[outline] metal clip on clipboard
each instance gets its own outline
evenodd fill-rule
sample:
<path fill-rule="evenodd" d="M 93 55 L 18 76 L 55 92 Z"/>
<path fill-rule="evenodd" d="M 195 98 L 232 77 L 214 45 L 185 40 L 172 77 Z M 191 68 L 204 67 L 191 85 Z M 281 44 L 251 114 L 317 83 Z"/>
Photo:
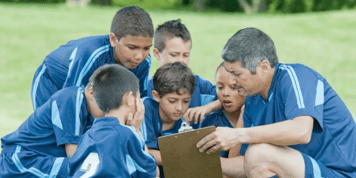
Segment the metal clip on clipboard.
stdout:
<path fill-rule="evenodd" d="M 183 121 L 180 128 L 179 128 L 178 132 L 180 133 L 188 131 L 194 130 L 189 124 L 184 121 Z"/>

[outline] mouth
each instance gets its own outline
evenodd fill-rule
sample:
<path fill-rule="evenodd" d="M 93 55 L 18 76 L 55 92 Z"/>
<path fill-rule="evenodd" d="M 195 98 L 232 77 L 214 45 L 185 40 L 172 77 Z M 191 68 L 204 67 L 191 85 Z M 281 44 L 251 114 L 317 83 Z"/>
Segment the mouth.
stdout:
<path fill-rule="evenodd" d="M 173 113 L 173 116 L 176 117 L 181 117 L 182 115 L 182 113 Z"/>
<path fill-rule="evenodd" d="M 229 100 L 223 100 L 222 103 L 224 106 L 225 107 L 231 107 L 233 104 L 233 102 Z"/>

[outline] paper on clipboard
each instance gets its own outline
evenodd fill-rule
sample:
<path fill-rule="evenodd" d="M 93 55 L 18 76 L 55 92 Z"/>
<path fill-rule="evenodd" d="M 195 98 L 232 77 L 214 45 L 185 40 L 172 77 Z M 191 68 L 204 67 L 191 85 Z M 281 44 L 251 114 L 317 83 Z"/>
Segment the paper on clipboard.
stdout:
<path fill-rule="evenodd" d="M 222 178 L 222 173 L 219 152 L 216 152 L 212 154 L 200 153 L 196 145 L 199 141 L 207 135 L 216 130 L 214 126 L 204 128 L 175 134 L 167 136 L 163 136 L 158 138 L 160 152 L 161 154 L 164 174 L 166 178 Z"/>

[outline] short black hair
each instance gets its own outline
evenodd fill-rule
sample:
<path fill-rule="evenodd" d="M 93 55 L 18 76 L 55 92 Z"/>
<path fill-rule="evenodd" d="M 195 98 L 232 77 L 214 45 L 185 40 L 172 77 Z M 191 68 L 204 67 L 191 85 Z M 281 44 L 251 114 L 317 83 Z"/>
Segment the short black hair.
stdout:
<path fill-rule="evenodd" d="M 258 29 L 254 28 L 247 28 L 240 30 L 236 33 L 227 41 L 222 52 L 222 57 L 225 61 L 230 62 L 234 62 L 241 61 L 242 67 L 249 69 L 253 74 L 256 68 L 261 61 L 265 60 L 269 61 L 272 68 L 276 66 L 278 62 L 278 58 L 276 52 L 275 46 L 272 39 L 265 33 Z"/>
<path fill-rule="evenodd" d="M 179 95 L 180 95 L 182 91 L 186 90 L 187 91 L 191 94 L 193 94 L 195 87 L 195 77 L 191 70 L 184 64 L 180 62 L 176 62 L 174 63 L 169 63 L 162 66 L 158 69 L 157 70 L 153 77 L 153 90 L 156 90 L 160 97 L 170 93 L 175 92 Z"/>
<path fill-rule="evenodd" d="M 151 17 L 150 16 L 146 11 L 139 7 L 135 6 L 126 6 L 128 7 L 121 8 L 115 15 L 112 21 L 111 28 L 111 33 L 112 31 L 115 35 L 118 41 L 120 41 L 120 39 L 126 35 L 139 36 L 151 37 L 152 38 L 154 34 L 154 29 Z"/>
<path fill-rule="evenodd" d="M 108 113 L 111 109 L 117 109 L 121 106 L 122 98 L 126 93 L 132 91 L 135 97 L 139 87 L 139 82 L 137 78 L 134 74 L 124 67 L 120 65 L 116 64 L 107 64 L 97 69 L 96 69 L 90 79 L 90 82 L 93 88 L 94 97 L 99 107 L 104 113 Z"/>
<path fill-rule="evenodd" d="M 166 22 L 161 25 L 159 25 L 155 32 L 154 45 L 154 47 L 158 49 L 161 53 L 165 47 L 165 45 L 166 41 L 171 39 L 175 37 L 180 37 L 184 42 L 191 41 L 191 37 L 189 32 L 185 25 L 181 23 L 181 20 L 179 19 L 175 20 L 171 20 Z"/>

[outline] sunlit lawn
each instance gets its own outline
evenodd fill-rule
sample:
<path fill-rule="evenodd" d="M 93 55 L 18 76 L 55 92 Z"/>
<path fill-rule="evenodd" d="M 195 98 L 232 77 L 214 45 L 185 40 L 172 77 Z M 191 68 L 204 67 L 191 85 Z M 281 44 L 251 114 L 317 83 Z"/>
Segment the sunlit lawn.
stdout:
<path fill-rule="evenodd" d="M 190 66 L 195 73 L 206 78 L 214 83 L 215 68 L 222 61 L 220 57 L 221 51 L 227 39 L 240 29 L 247 27 L 256 27 L 264 31 L 271 36 L 275 43 L 280 62 L 287 63 L 302 63 L 313 68 L 325 77 L 342 98 L 354 116 L 356 116 L 356 44 L 356 11 L 348 11 L 287 15 L 254 15 L 250 16 L 242 14 L 213 12 L 201 13 L 186 11 L 155 10 L 149 12 L 156 26 L 168 20 L 180 18 L 186 24 L 192 35 L 193 43 Z M 92 7 L 84 8 L 69 8 L 64 5 L 13 5 L 0 3 L 0 137 L 15 130 L 32 112 L 30 96 L 30 88 L 33 75 L 36 69 L 41 63 L 46 55 L 60 45 L 65 43 L 69 40 L 91 35 L 100 35 L 109 33 L 110 26 L 113 16 L 118 9 L 117 7 L 107 8 Z M 154 59 L 151 71 L 151 76 L 157 68 L 158 64 Z"/>

